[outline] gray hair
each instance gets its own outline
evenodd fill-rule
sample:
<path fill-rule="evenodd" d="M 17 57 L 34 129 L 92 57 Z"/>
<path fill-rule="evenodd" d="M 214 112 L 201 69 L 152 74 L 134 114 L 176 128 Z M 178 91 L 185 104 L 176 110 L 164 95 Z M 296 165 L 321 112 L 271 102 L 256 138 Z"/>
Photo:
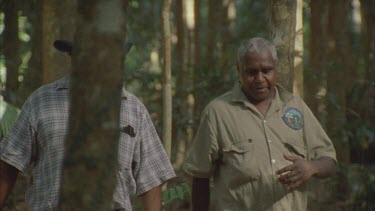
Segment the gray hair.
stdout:
<path fill-rule="evenodd" d="M 243 60 L 246 54 L 256 52 L 254 53 L 259 53 L 263 50 L 267 50 L 271 53 L 272 57 L 276 63 L 278 61 L 277 52 L 275 47 L 274 44 L 266 39 L 259 37 L 255 37 L 250 39 L 243 41 L 238 49 L 237 54 L 237 59 L 240 64 L 243 64 Z"/>

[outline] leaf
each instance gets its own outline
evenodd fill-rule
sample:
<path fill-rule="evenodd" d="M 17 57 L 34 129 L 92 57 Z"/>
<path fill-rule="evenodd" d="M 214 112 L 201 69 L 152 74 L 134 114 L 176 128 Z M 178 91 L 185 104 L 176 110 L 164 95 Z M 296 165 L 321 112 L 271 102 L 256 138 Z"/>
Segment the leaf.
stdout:
<path fill-rule="evenodd" d="M 5 136 L 10 129 L 13 125 L 19 113 L 19 109 L 9 104 L 2 100 L 1 102 L 0 100 L 0 131 L 2 135 L 2 137 Z"/>
<path fill-rule="evenodd" d="M 185 182 L 180 184 L 175 187 L 169 188 L 163 191 L 162 193 L 163 207 L 167 207 L 166 206 L 171 204 L 176 201 L 185 199 L 187 194 L 189 195 L 191 193 L 189 184 Z"/>

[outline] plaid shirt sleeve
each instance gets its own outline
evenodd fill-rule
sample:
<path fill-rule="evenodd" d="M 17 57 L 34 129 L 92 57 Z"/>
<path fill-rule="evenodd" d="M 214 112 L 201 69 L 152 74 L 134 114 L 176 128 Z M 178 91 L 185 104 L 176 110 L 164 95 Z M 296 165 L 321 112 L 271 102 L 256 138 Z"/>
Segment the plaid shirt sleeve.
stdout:
<path fill-rule="evenodd" d="M 158 136 L 151 119 L 145 107 L 144 110 L 141 122 L 140 141 L 137 152 L 139 152 L 138 156 L 138 165 L 135 169 L 134 175 L 137 186 L 136 194 L 139 195 L 148 191 L 153 188 L 162 184 L 171 178 L 175 177 L 175 173 L 172 167 L 168 157 Z"/>
<path fill-rule="evenodd" d="M 35 133 L 31 123 L 32 116 L 31 109 L 32 106 L 29 99 L 24 105 L 16 121 L 13 126 L 10 130 L 7 135 L 0 143 L 0 159 L 16 168 L 24 173 L 28 168 L 31 162 L 32 154 L 32 143 L 34 139 Z"/>

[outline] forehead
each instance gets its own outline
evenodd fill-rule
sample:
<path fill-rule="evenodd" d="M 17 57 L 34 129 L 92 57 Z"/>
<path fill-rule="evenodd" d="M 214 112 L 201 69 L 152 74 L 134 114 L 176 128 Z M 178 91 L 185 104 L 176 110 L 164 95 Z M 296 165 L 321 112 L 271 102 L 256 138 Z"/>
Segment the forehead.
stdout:
<path fill-rule="evenodd" d="M 263 50 L 256 52 L 254 51 L 246 53 L 242 59 L 242 63 L 247 66 L 254 65 L 275 65 L 275 61 L 273 58 L 271 53 L 267 50 Z"/>

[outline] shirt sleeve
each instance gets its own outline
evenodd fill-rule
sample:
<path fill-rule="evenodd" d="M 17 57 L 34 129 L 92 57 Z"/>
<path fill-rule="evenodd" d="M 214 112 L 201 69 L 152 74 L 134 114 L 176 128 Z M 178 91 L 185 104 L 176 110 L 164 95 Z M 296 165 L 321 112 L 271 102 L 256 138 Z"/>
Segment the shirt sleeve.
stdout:
<path fill-rule="evenodd" d="M 306 139 L 306 143 L 308 148 L 308 160 L 315 160 L 325 156 L 330 157 L 336 161 L 336 153 L 333 145 L 330 139 L 322 127 L 319 122 L 305 103 L 303 101 L 304 111 L 304 138 Z"/>
<path fill-rule="evenodd" d="M 31 123 L 31 107 L 29 99 L 24 105 L 16 121 L 13 126 L 7 134 L 4 139 L 0 141 L 0 159 L 16 168 L 24 173 L 27 170 L 31 162 L 32 152 L 32 143 L 35 137 L 35 133 Z"/>
<path fill-rule="evenodd" d="M 209 112 L 208 109 L 205 109 L 202 114 L 199 128 L 196 135 L 194 140 L 188 152 L 183 166 L 183 170 L 188 174 L 194 177 L 203 178 L 207 178 L 211 177 L 215 169 L 215 164 L 218 158 L 218 149 L 216 128 L 215 125 L 215 121 L 213 121 L 212 113 Z"/>
<path fill-rule="evenodd" d="M 159 186 L 168 180 L 176 176 L 169 159 L 159 138 L 156 131 L 151 119 L 146 109 L 145 110 L 142 116 L 140 134 L 140 142 L 138 146 L 137 154 L 138 160 L 137 165 L 135 168 L 134 175 L 137 187 L 136 194 L 139 195 L 148 191 L 155 187 Z"/>

